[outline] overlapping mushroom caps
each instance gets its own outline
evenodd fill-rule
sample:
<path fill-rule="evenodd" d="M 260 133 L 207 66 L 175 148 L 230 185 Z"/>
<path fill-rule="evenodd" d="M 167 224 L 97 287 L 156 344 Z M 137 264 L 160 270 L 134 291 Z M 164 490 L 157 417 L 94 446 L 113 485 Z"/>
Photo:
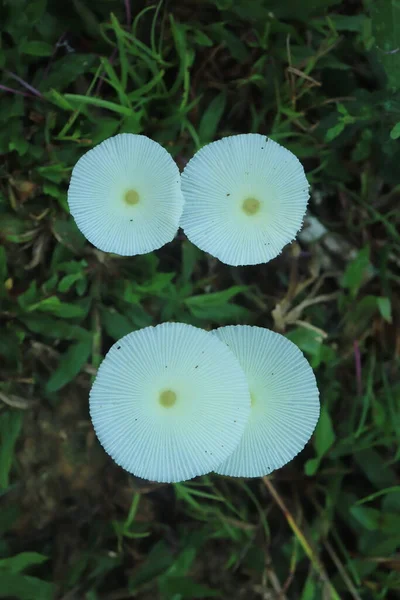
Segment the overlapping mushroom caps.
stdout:
<path fill-rule="evenodd" d="M 250 410 L 250 397 L 246 377 L 236 357 L 218 337 L 192 326 L 179 323 L 166 323 L 153 327 L 148 327 L 125 336 L 111 348 L 101 365 L 90 393 L 90 413 L 97 436 L 107 453 L 123 468 L 139 477 L 161 482 L 176 482 L 186 480 L 216 469 L 236 448 L 243 433 Z"/>
<path fill-rule="evenodd" d="M 247 377 L 251 398 L 251 412 L 241 442 L 233 453 L 215 469 L 217 473 L 230 476 L 253 477 L 263 476 L 284 465 L 295 457 L 303 448 L 310 438 L 318 421 L 320 409 L 318 389 L 313 371 L 298 347 L 283 336 L 264 328 L 238 325 L 219 328 L 212 333 L 226 343 L 238 359 Z"/>
<path fill-rule="evenodd" d="M 84 154 L 74 167 L 68 192 L 68 201 L 71 213 L 79 228 L 88 240 L 101 250 L 127 256 L 147 253 L 159 248 L 173 239 L 178 229 L 183 206 L 183 198 L 181 190 L 179 170 L 171 156 L 161 145 L 145 136 L 130 134 L 120 134 L 106 140 Z"/>
<path fill-rule="evenodd" d="M 227 326 L 210 333 L 182 323 L 166 323 L 128 334 L 112 347 L 101 364 L 90 394 L 90 413 L 96 433 L 104 448 L 120 466 L 139 477 L 162 482 L 178 482 L 212 471 L 227 475 L 250 477 L 265 475 L 287 463 L 303 448 L 312 434 L 319 416 L 319 396 L 313 372 L 300 350 L 283 336 L 262 328 L 246 326 Z M 172 240 L 176 233 L 185 201 L 181 223 L 189 240 L 229 265 L 257 264 L 274 258 L 294 237 L 301 225 L 308 201 L 308 184 L 301 164 L 293 154 L 278 144 L 258 134 L 239 135 L 225 138 L 202 148 L 187 165 L 182 176 L 183 196 L 178 168 L 168 153 L 157 143 L 144 136 L 121 133 L 107 140 L 85 154 L 74 167 L 68 194 L 70 210 L 78 226 L 87 238 L 101 250 L 126 255 L 147 253 Z"/>
<path fill-rule="evenodd" d="M 242 134 L 223 138 L 200 149 L 188 163 L 182 174 L 182 189 L 185 201 L 181 224 L 187 237 L 197 246 L 227 264 L 235 266 L 256 264 L 266 262 L 277 256 L 286 244 L 292 241 L 302 224 L 309 197 L 309 186 L 302 166 L 296 156 L 284 147 L 260 134 Z"/>

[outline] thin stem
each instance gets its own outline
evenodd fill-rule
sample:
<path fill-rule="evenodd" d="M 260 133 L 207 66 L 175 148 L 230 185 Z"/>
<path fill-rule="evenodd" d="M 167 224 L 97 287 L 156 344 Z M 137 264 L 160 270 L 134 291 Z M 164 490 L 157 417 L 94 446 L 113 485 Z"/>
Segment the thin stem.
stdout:
<path fill-rule="evenodd" d="M 7 75 L 8 75 L 18 82 L 29 91 L 36 96 L 42 99 L 43 99 L 43 96 L 40 91 L 35 88 L 28 83 L 20 77 L 12 72 L 8 71 L 6 71 Z"/>
<path fill-rule="evenodd" d="M 131 8 L 130 4 L 130 0 L 124 0 L 125 5 L 126 19 L 128 27 L 130 27 L 132 22 Z"/>
<path fill-rule="evenodd" d="M 341 600 L 336 590 L 330 581 L 320 560 L 303 533 L 298 526 L 289 510 L 269 479 L 266 476 L 261 479 L 273 498 L 283 513 L 289 526 L 292 530 L 315 569 L 319 574 L 322 580 L 329 588 L 331 595 L 331 600 Z"/>
<path fill-rule="evenodd" d="M 12 88 L 10 88 L 1 84 L 0 85 L 0 90 L 11 93 L 24 96 L 25 97 L 31 98 L 33 96 L 30 94 L 28 94 Z"/>
<path fill-rule="evenodd" d="M 361 397 L 363 392 L 362 385 L 362 377 L 361 356 L 358 341 L 354 339 L 353 346 L 354 352 L 355 366 L 357 386 L 357 392 L 359 397 Z"/>

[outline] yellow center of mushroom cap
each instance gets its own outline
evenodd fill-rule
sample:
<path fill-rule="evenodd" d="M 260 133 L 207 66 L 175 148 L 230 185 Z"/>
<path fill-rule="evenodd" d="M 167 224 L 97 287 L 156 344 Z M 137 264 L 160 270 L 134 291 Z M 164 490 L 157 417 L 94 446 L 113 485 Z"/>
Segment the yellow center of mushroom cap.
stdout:
<path fill-rule="evenodd" d="M 160 405 L 166 408 L 169 408 L 173 406 L 176 402 L 177 396 L 175 392 L 171 390 L 166 390 L 162 392 L 161 392 L 159 396 L 159 401 Z"/>
<path fill-rule="evenodd" d="M 139 200 L 139 195 L 137 191 L 132 189 L 130 189 L 125 193 L 124 198 L 125 203 L 129 205 L 134 205 L 138 204 Z"/>
<path fill-rule="evenodd" d="M 250 392 L 251 406 L 252 407 L 254 406 L 255 402 L 255 396 L 253 392 Z"/>
<path fill-rule="evenodd" d="M 259 211 L 261 204 L 259 200 L 253 197 L 248 197 L 243 201 L 242 208 L 243 211 L 246 215 L 251 216 L 255 214 Z"/>

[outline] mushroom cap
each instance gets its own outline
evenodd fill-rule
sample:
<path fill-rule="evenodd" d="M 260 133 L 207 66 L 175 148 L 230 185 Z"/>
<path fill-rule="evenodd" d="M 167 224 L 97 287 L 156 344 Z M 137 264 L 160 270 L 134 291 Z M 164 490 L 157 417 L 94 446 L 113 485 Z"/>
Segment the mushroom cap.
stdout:
<path fill-rule="evenodd" d="M 292 241 L 301 227 L 309 196 L 309 186 L 302 165 L 295 155 L 277 143 L 260 134 L 242 134 L 220 139 L 205 146 L 196 153 L 186 166 L 182 174 L 182 189 L 185 200 L 181 226 L 191 242 L 225 263 L 234 266 L 264 263 L 276 257 L 287 243 Z"/>
<path fill-rule="evenodd" d="M 250 414 L 241 442 L 233 453 L 214 470 L 218 473 L 231 476 L 250 477 L 263 476 L 281 467 L 294 458 L 304 447 L 310 438 L 318 421 L 320 409 L 319 394 L 313 370 L 298 347 L 283 336 L 264 328 L 238 325 L 219 328 L 212 333 L 226 343 L 238 359 L 247 377 L 252 403 Z"/>
<path fill-rule="evenodd" d="M 90 412 L 95 431 L 106 452 L 123 468 L 139 477 L 160 482 L 179 482 L 212 471 L 234 451 L 243 433 L 250 410 L 250 397 L 246 377 L 237 359 L 225 344 L 214 335 L 190 325 L 179 323 L 166 323 L 153 327 L 149 327 L 130 333 L 112 346 L 100 366 L 90 394 Z"/>
<path fill-rule="evenodd" d="M 84 154 L 78 161 L 73 169 L 68 192 L 68 200 L 70 211 L 78 227 L 88 240 L 102 251 L 127 256 L 147 253 L 159 248 L 173 239 L 177 232 L 183 207 L 183 198 L 181 190 L 179 169 L 170 155 L 161 145 L 145 136 L 125 133 L 107 139 Z"/>

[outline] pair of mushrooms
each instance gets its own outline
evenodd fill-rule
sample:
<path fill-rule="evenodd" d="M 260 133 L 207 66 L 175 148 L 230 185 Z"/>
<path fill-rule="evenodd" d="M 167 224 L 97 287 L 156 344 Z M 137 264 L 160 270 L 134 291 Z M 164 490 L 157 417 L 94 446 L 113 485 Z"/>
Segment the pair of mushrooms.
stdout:
<path fill-rule="evenodd" d="M 311 436 L 319 417 L 319 395 L 313 371 L 300 350 L 283 336 L 263 328 L 247 326 L 228 326 L 209 332 L 183 323 L 166 323 L 130 333 L 111 347 L 100 367 L 90 393 L 90 413 L 97 436 L 104 448 L 120 466 L 139 477 L 161 482 L 179 482 L 211 471 L 230 476 L 255 477 L 265 475 L 287 463 L 303 448 Z M 294 238 L 302 223 L 308 200 L 308 183 L 300 162 L 289 150 L 259 134 L 238 135 L 221 139 L 202 148 L 188 163 L 182 174 L 168 152 L 157 143 L 142 135 L 120 134 L 105 141 L 85 154 L 74 167 L 68 194 L 70 210 L 79 228 L 90 241 L 101 250 L 127 256 L 150 252 L 173 240 L 180 225 L 194 244 L 230 265 L 251 265 L 269 261 L 280 253 L 283 247 Z"/>
<path fill-rule="evenodd" d="M 155 327 L 149 327 L 130 333 L 113 345 L 101 365 L 90 393 L 90 413 L 97 436 L 104 448 L 119 465 L 136 476 L 160 482 L 179 482 L 213 471 L 225 475 L 243 477 L 263 476 L 284 465 L 302 450 L 312 434 L 319 416 L 319 395 L 313 371 L 298 347 L 283 336 L 264 328 L 243 325 L 223 327 L 210 332 L 183 323 L 164 323 Z"/>
<path fill-rule="evenodd" d="M 307 207 L 309 186 L 302 165 L 292 153 L 277 143 L 259 134 L 244 134 L 223 138 L 200 149 L 188 163 L 181 176 L 176 164 L 168 152 L 158 143 L 142 135 L 120 134 L 106 140 L 82 156 L 74 168 L 68 193 L 70 211 L 83 234 L 100 250 L 126 256 L 148 253 L 159 248 L 174 238 L 180 225 L 190 241 L 223 262 L 233 266 L 264 263 L 276 257 L 287 243 L 293 240 L 301 225 Z"/>

